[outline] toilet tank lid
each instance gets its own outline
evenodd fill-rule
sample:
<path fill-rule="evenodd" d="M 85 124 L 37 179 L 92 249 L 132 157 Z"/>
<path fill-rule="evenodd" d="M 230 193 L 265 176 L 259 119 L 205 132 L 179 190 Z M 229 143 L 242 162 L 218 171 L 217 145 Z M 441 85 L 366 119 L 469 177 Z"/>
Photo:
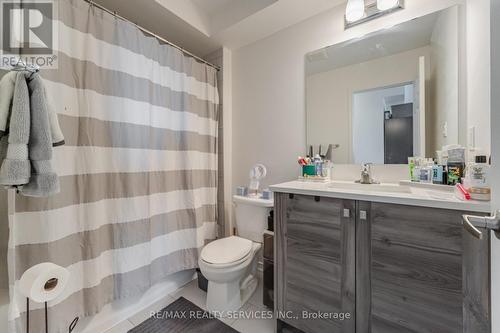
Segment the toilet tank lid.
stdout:
<path fill-rule="evenodd" d="M 238 261 L 248 255 L 252 248 L 253 243 L 250 240 L 235 236 L 228 237 L 216 240 L 206 245 L 201 252 L 201 259 L 208 263 L 217 264 L 226 264 Z"/>
<path fill-rule="evenodd" d="M 234 195 L 233 197 L 234 203 L 237 203 L 251 205 L 270 208 L 274 206 L 274 201 L 271 199 L 264 199 L 255 197 Z"/>

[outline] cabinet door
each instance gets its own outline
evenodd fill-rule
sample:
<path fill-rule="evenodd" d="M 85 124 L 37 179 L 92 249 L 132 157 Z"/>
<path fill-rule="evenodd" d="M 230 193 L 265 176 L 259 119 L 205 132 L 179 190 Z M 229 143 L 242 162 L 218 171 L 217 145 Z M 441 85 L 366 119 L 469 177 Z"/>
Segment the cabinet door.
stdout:
<path fill-rule="evenodd" d="M 417 332 L 454 333 L 463 331 L 462 299 L 462 235 L 461 212 L 457 211 L 378 203 L 358 202 L 357 266 L 358 302 L 357 332 L 392 333 Z"/>
<path fill-rule="evenodd" d="M 275 207 L 276 211 L 276 282 L 277 290 L 276 309 L 282 313 L 291 312 L 283 321 L 305 332 L 355 332 L 355 205 L 354 201 L 298 195 L 277 194 Z M 341 320 L 335 317 L 348 312 L 350 319 Z M 331 318 L 316 317 L 324 313 Z M 307 318 L 304 314 L 312 316 Z"/>

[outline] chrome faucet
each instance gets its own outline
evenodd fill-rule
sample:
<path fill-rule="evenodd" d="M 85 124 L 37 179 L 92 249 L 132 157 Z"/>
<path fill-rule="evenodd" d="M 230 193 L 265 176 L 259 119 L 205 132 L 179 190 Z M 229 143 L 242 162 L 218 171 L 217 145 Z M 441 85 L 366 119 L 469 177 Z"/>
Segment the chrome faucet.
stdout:
<path fill-rule="evenodd" d="M 362 165 L 361 172 L 361 178 L 355 182 L 362 184 L 380 184 L 372 178 L 371 167 L 372 163 L 366 163 Z"/>

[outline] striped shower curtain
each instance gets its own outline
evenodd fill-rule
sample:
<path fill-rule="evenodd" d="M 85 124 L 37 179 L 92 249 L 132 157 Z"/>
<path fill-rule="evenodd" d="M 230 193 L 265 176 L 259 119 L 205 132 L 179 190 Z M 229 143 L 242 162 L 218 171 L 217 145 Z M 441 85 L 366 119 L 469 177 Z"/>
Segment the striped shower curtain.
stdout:
<path fill-rule="evenodd" d="M 51 332 L 65 332 L 73 317 L 94 315 L 105 305 L 115 300 L 140 294 L 172 273 L 197 267 L 198 253 L 206 241 L 215 238 L 217 201 L 217 122 L 218 100 L 216 70 L 185 56 L 178 50 L 146 36 L 135 27 L 95 8 L 80 0 L 57 1 L 59 40 L 57 50 L 58 68 L 41 71 L 64 133 L 67 145 L 54 148 L 54 167 L 60 177 L 61 193 L 49 198 L 30 198 L 9 192 L 9 276 L 11 300 L 9 318 L 10 332 L 25 332 L 25 300 L 17 290 L 19 279 L 25 270 L 41 262 L 52 262 L 67 268 L 71 273 L 70 282 L 63 295 L 49 304 Z M 32 332 L 42 332 L 43 323 L 43 305 L 32 303 L 31 324 Z"/>

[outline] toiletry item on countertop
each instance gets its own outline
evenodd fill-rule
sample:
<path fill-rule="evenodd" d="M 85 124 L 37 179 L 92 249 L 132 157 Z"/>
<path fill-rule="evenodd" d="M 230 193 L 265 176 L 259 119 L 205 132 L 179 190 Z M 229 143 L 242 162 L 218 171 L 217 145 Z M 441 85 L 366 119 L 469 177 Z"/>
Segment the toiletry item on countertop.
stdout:
<path fill-rule="evenodd" d="M 434 162 L 430 159 L 424 159 L 420 168 L 420 182 L 423 183 L 432 183 L 433 181 L 433 168 Z"/>
<path fill-rule="evenodd" d="M 419 157 L 409 157 L 408 160 L 410 175 L 410 179 L 412 182 L 433 183 L 433 167 L 434 163 L 432 159 L 425 158 Z"/>
<path fill-rule="evenodd" d="M 413 161 L 413 168 L 411 172 L 412 176 L 412 177 L 411 181 L 416 182 L 420 182 L 420 174 L 421 170 L 422 158 L 418 157 L 415 157 Z"/>
<path fill-rule="evenodd" d="M 307 158 L 303 158 L 299 156 L 298 158 L 298 162 L 301 166 L 308 165 L 308 163 Z"/>
<path fill-rule="evenodd" d="M 302 168 L 302 173 L 304 178 L 312 177 L 316 177 L 316 168 L 314 164 L 309 164 L 307 165 L 303 165 Z"/>
<path fill-rule="evenodd" d="M 433 166 L 433 177 L 432 182 L 435 184 L 444 184 L 444 179 L 445 167 L 442 165 L 440 165 L 436 162 Z"/>
<path fill-rule="evenodd" d="M 302 180 L 319 181 L 326 181 L 330 180 L 331 172 L 331 162 L 324 160 L 318 153 L 312 161 L 309 157 L 304 158 L 299 156 L 297 161 L 302 168 L 302 174 L 299 178 Z"/>
<path fill-rule="evenodd" d="M 272 197 L 272 191 L 268 190 L 270 189 L 266 189 L 262 191 L 262 196 L 261 194 L 262 199 L 266 199 L 267 200 L 272 199 L 273 195 Z"/>
<path fill-rule="evenodd" d="M 410 180 L 410 181 L 414 181 L 415 177 L 414 177 L 415 159 L 417 158 L 413 157 L 408 157 L 409 172 Z"/>
<path fill-rule="evenodd" d="M 491 189 L 489 188 L 469 188 L 468 190 L 473 200 L 484 201 L 491 201 Z"/>
<path fill-rule="evenodd" d="M 448 185 L 455 185 L 461 183 L 464 173 L 465 164 L 463 163 L 448 162 L 447 167 L 448 172 L 447 173 L 447 181 Z"/>
<path fill-rule="evenodd" d="M 447 158 L 448 179 L 447 181 L 448 185 L 455 185 L 461 182 L 464 175 L 465 163 L 465 148 L 458 146 L 453 146 L 447 150 L 448 160 Z"/>
<path fill-rule="evenodd" d="M 460 199 L 461 200 L 471 200 L 471 196 L 469 192 L 466 190 L 462 184 L 459 183 L 455 185 L 455 190 L 454 192 L 456 197 Z"/>
<path fill-rule="evenodd" d="M 323 168 L 323 172 L 322 176 L 327 178 L 330 179 L 331 179 L 331 174 L 333 165 L 332 164 L 330 160 L 325 160 L 324 163 Z"/>
<path fill-rule="evenodd" d="M 445 165 L 440 165 L 431 158 L 415 157 L 409 157 L 408 160 L 410 179 L 413 182 L 429 183 L 440 184 L 447 184 L 447 169 Z"/>
<path fill-rule="evenodd" d="M 460 146 L 454 146 L 454 147 L 447 150 L 448 162 L 465 162 L 465 148 Z"/>
<path fill-rule="evenodd" d="M 463 185 L 468 191 L 471 195 L 472 199 L 476 200 L 487 201 L 491 201 L 491 190 L 489 182 L 489 178 L 490 166 L 487 162 L 487 156 L 481 155 L 475 156 L 475 162 L 468 164 L 465 171 L 465 176 L 463 180 Z"/>
<path fill-rule="evenodd" d="M 323 161 L 320 155 L 318 153 L 314 158 L 315 172 L 316 176 L 323 176 Z"/>
<path fill-rule="evenodd" d="M 439 150 L 437 151 L 436 152 L 436 156 L 437 164 L 439 165 L 443 165 L 443 166 L 447 164 L 447 161 L 448 157 L 447 152 L 441 151 L 443 150 Z"/>
<path fill-rule="evenodd" d="M 257 192 L 257 193 L 253 195 L 249 195 L 249 191 L 247 187 L 243 186 L 238 186 L 236 189 L 236 195 L 245 197 L 250 196 L 251 196 L 268 200 L 273 198 L 273 193 L 269 189 L 265 189 L 261 192 Z"/>
<path fill-rule="evenodd" d="M 243 186 L 238 186 L 236 190 L 236 194 L 239 196 L 247 196 L 248 194 L 248 188 Z"/>

